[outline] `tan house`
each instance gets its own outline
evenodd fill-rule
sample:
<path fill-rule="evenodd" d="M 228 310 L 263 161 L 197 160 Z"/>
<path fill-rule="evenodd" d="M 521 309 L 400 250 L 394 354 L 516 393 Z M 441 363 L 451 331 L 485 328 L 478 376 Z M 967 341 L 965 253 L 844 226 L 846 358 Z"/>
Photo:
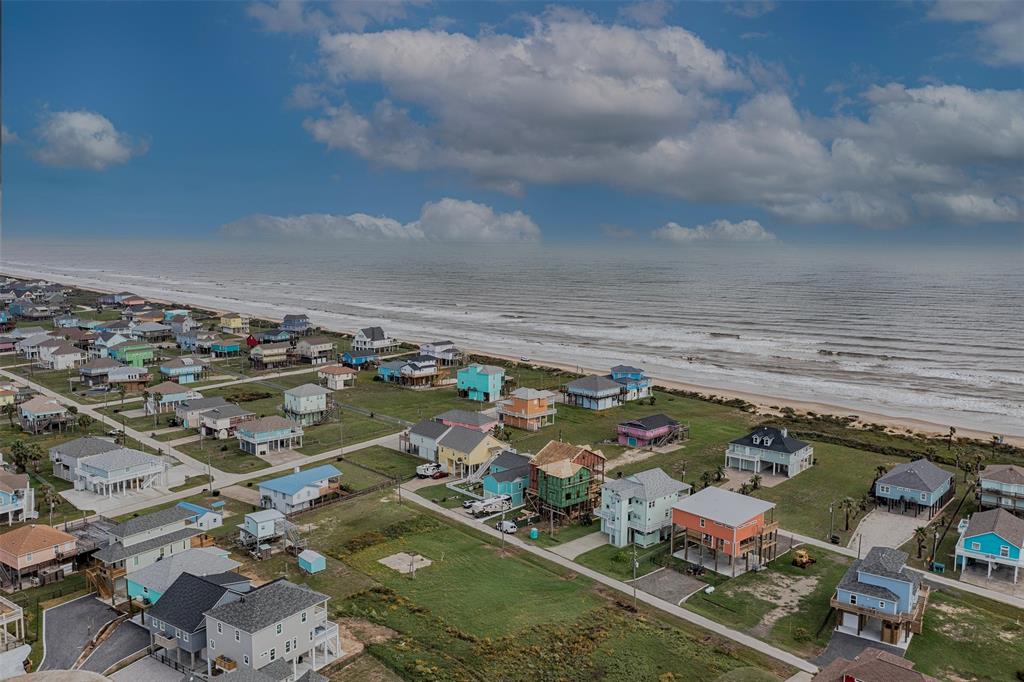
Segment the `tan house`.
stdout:
<path fill-rule="evenodd" d="M 437 461 L 445 471 L 459 477 L 466 477 L 483 470 L 489 462 L 507 448 L 506 444 L 489 434 L 459 426 L 452 426 L 437 442 Z"/>
<path fill-rule="evenodd" d="M 338 365 L 332 365 L 318 370 L 317 374 L 321 384 L 332 390 L 340 390 L 354 386 L 356 381 L 357 371 L 351 368 Z"/>
<path fill-rule="evenodd" d="M 41 583 L 51 582 L 63 578 L 63 567 L 72 562 L 76 552 L 76 540 L 74 536 L 46 525 L 29 524 L 0 535 L 0 582 L 6 585 L 20 586 L 22 579 L 38 574 Z"/>

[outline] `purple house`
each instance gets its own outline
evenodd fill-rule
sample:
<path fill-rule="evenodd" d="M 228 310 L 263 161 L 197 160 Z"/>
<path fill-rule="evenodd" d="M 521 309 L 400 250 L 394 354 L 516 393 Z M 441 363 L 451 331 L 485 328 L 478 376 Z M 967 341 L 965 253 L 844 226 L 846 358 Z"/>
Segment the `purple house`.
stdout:
<path fill-rule="evenodd" d="M 617 424 L 618 444 L 630 447 L 645 447 L 666 445 L 681 440 L 688 429 L 678 422 L 663 414 L 657 414 Z"/>

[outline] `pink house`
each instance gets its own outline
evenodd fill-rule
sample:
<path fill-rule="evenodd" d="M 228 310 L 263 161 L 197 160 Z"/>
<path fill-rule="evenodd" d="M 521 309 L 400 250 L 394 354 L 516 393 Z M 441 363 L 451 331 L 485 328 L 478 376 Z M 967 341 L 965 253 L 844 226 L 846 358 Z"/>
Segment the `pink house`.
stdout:
<path fill-rule="evenodd" d="M 6 584 L 12 584 L 18 589 L 23 578 L 37 574 L 44 569 L 72 561 L 77 551 L 76 538 L 70 534 L 42 524 L 29 524 L 0 535 L 0 563 L 3 569 L 2 581 Z"/>
<path fill-rule="evenodd" d="M 618 444 L 629 447 L 644 447 L 664 445 L 681 440 L 685 435 L 688 429 L 676 421 L 663 414 L 657 414 L 617 424 Z"/>
<path fill-rule="evenodd" d="M 494 429 L 499 424 L 499 419 L 497 415 L 492 416 L 484 413 L 458 409 L 453 409 L 436 416 L 434 421 L 438 421 L 447 426 L 459 426 L 481 432 L 486 433 Z"/>

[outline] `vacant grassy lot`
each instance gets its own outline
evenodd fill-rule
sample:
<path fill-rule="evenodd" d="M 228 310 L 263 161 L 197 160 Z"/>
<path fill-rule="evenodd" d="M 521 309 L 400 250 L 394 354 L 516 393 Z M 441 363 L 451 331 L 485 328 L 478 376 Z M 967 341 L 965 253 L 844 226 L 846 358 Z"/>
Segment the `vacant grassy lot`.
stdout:
<path fill-rule="evenodd" d="M 303 447 L 297 450 L 306 455 L 320 454 L 327 451 L 373 439 L 399 431 L 400 427 L 393 423 L 345 410 L 342 414 L 342 424 L 335 422 L 304 428 Z"/>
<path fill-rule="evenodd" d="M 201 440 L 179 445 L 176 449 L 204 463 L 208 462 L 213 468 L 232 473 L 240 473 L 255 472 L 270 466 L 260 458 L 243 452 L 239 449 L 237 440 L 232 438 L 221 440 L 206 438 Z"/>
<path fill-rule="evenodd" d="M 916 670 L 947 680 L 989 680 L 1008 681 L 1015 680 L 1024 666 L 1024 617 L 1021 610 L 953 589 L 943 587 L 939 590 L 933 590 L 925 617 L 923 632 L 912 639 L 906 657 L 915 663 Z"/>
<path fill-rule="evenodd" d="M 460 398 L 454 387 L 449 387 L 427 390 L 413 390 L 382 382 L 372 381 L 372 372 L 360 372 L 354 387 L 335 392 L 334 399 L 343 404 L 352 405 L 378 413 L 413 422 L 433 417 L 445 411 L 456 408 L 474 411 L 490 406 Z"/>
<path fill-rule="evenodd" d="M 345 459 L 383 473 L 388 476 L 406 479 L 414 476 L 416 467 L 425 461 L 412 455 L 411 455 L 380 446 L 373 446 L 345 455 Z"/>
<path fill-rule="evenodd" d="M 633 557 L 633 547 L 620 548 L 607 544 L 582 554 L 576 558 L 577 563 L 581 564 L 611 577 L 624 581 L 633 579 L 632 561 Z M 662 543 L 654 547 L 648 548 L 637 548 L 637 560 L 639 565 L 635 576 L 640 577 L 658 569 L 660 565 L 653 562 L 654 558 L 667 552 L 669 543 Z"/>
<path fill-rule="evenodd" d="M 445 508 L 452 508 L 461 507 L 463 501 L 470 499 L 470 497 L 449 489 L 444 482 L 438 484 L 418 489 L 415 493 Z"/>
<path fill-rule="evenodd" d="M 791 565 L 792 554 L 787 554 L 769 564 L 769 570 L 747 573 L 720 583 L 713 594 L 698 593 L 683 604 L 686 608 L 752 635 L 802 656 L 814 656 L 827 646 L 832 628 L 829 600 L 850 562 L 847 557 L 815 548 L 810 551 L 818 561 L 804 570 Z"/>

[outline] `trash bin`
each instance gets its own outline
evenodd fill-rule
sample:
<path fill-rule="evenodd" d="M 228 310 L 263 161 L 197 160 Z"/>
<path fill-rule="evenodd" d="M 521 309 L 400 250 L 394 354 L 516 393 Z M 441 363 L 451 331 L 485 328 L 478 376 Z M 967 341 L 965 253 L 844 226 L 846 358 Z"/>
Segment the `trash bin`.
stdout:
<path fill-rule="evenodd" d="M 532 540 L 537 540 L 539 537 L 539 532 L 538 528 L 535 527 L 530 529 L 529 534 L 529 538 Z"/>

